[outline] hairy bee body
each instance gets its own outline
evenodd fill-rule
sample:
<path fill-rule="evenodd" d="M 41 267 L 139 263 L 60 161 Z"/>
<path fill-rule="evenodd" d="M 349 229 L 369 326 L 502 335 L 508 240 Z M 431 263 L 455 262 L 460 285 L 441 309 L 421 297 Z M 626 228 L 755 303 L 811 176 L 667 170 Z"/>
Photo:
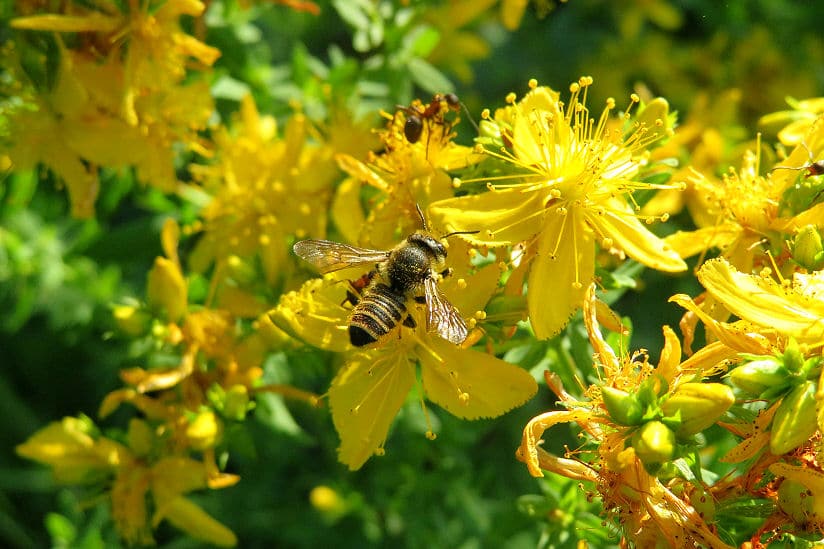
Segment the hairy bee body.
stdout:
<path fill-rule="evenodd" d="M 449 269 L 445 269 L 446 248 L 428 232 L 416 231 L 390 251 L 371 250 L 328 241 L 307 240 L 296 243 L 294 249 L 296 254 L 311 263 L 323 273 L 330 272 L 355 265 L 373 263 L 374 269 L 353 283 L 346 299 L 355 304 L 347 324 L 351 343 L 357 348 L 376 342 L 390 333 L 400 324 L 410 327 L 417 326 L 407 310 L 407 302 L 412 299 L 427 306 L 427 329 L 459 345 L 467 336 L 467 327 L 461 316 L 439 291 L 437 283 L 441 276 L 449 273 Z"/>
<path fill-rule="evenodd" d="M 348 331 L 351 343 L 355 346 L 362 346 L 373 343 L 390 333 L 407 313 L 405 296 L 394 291 L 388 286 L 382 283 L 377 283 L 365 290 L 363 295 L 354 308 L 349 318 L 349 324 Z"/>

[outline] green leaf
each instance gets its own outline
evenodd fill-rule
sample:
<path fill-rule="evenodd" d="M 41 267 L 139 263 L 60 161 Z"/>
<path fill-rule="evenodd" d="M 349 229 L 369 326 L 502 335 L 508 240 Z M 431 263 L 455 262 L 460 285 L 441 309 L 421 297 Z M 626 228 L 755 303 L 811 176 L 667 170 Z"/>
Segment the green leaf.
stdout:
<path fill-rule="evenodd" d="M 343 20 L 356 29 L 361 30 L 368 30 L 370 26 L 370 16 L 365 12 L 363 3 L 358 1 L 346 0 L 334 0 L 333 6 Z"/>
<path fill-rule="evenodd" d="M 422 58 L 428 56 L 438 44 L 442 35 L 434 28 L 427 25 L 420 25 L 411 30 L 404 38 L 404 50 L 407 50 L 411 55 Z"/>
<path fill-rule="evenodd" d="M 442 73 L 432 65 L 423 59 L 418 57 L 414 57 L 408 61 L 407 67 L 413 80 L 419 87 L 428 92 L 433 93 L 449 93 L 454 91 L 454 86 L 450 80 Z"/>
<path fill-rule="evenodd" d="M 248 85 L 227 75 L 223 75 L 212 85 L 211 92 L 216 99 L 225 99 L 239 102 L 242 98 L 250 93 L 250 89 Z"/>
<path fill-rule="evenodd" d="M 51 537 L 53 546 L 58 547 L 71 547 L 77 536 L 77 529 L 70 519 L 58 513 L 48 513 L 45 518 L 45 526 Z"/>

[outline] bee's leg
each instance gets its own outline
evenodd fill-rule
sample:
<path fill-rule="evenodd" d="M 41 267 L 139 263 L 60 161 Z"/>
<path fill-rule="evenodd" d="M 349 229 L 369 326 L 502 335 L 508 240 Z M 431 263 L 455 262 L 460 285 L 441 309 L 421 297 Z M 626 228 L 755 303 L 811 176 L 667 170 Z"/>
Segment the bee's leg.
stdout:
<path fill-rule="evenodd" d="M 407 315 L 403 322 L 404 326 L 414 329 L 417 325 L 412 315 Z M 426 297 L 421 295 L 422 296 L 414 296 L 413 299 L 415 303 L 423 305 L 426 303 Z"/>
<path fill-rule="evenodd" d="M 439 274 L 443 278 L 445 278 L 450 276 L 454 273 L 453 272 L 452 268 L 447 268 Z"/>
<path fill-rule="evenodd" d="M 340 305 L 343 306 L 349 302 L 353 307 L 359 303 L 360 299 L 360 295 L 351 290 L 347 289 L 345 298 Z"/>
<path fill-rule="evenodd" d="M 350 303 L 353 307 L 358 304 L 364 289 L 370 285 L 377 273 L 377 270 L 372 270 L 365 274 L 357 280 L 351 281 L 348 282 L 348 288 L 346 292 L 346 298 L 341 303 L 341 307 L 347 303 Z"/>

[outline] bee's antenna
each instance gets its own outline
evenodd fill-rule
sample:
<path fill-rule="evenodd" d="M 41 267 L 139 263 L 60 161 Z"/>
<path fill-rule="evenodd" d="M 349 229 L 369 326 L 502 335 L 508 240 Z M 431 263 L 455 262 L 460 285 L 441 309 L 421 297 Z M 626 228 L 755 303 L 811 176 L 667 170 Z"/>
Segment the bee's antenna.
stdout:
<path fill-rule="evenodd" d="M 425 231 L 429 231 L 428 225 L 424 215 L 419 205 L 416 202 L 415 206 L 418 213 L 422 222 L 423 228 Z"/>
<path fill-rule="evenodd" d="M 480 230 L 475 230 L 473 231 L 454 231 L 440 237 L 440 239 L 443 239 L 448 238 L 452 236 L 464 234 L 476 234 L 480 232 Z"/>

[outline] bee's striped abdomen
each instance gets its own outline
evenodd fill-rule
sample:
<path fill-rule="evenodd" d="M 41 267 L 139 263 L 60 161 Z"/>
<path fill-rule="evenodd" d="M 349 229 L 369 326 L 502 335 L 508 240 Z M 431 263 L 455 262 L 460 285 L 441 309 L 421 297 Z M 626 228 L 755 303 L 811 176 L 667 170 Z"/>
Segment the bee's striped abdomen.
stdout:
<path fill-rule="evenodd" d="M 396 293 L 383 283 L 379 283 L 367 289 L 353 310 L 349 320 L 349 330 L 350 340 L 353 345 L 359 347 L 375 342 L 395 328 L 406 312 L 405 297 Z"/>

